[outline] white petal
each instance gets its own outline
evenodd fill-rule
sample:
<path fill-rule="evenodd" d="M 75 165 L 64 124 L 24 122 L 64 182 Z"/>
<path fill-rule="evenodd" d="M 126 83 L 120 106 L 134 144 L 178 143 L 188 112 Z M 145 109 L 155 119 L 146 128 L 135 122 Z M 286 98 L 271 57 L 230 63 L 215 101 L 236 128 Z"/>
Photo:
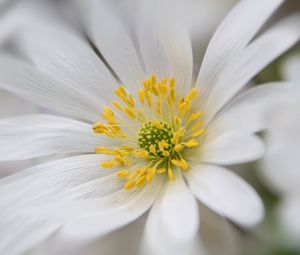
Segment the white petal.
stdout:
<path fill-rule="evenodd" d="M 264 144 L 261 139 L 254 135 L 249 134 L 236 131 L 237 132 L 228 132 L 222 133 L 213 138 L 212 138 L 203 145 L 199 153 L 201 156 L 200 162 L 217 164 L 224 165 L 230 165 L 253 161 L 261 158 L 264 154 L 265 149 Z M 194 159 L 197 160 L 197 158 Z"/>
<path fill-rule="evenodd" d="M 40 70 L 52 77 L 54 77 L 63 84 L 68 85 L 81 94 L 81 97 L 86 97 L 92 103 L 99 107 L 105 102 L 109 102 L 114 88 L 117 87 L 117 83 L 108 69 L 92 49 L 85 39 L 79 36 L 81 35 L 70 29 L 64 24 L 49 23 L 41 18 L 37 19 L 32 18 L 32 22 L 22 28 L 21 32 L 18 39 L 18 46 L 23 54 Z"/>
<path fill-rule="evenodd" d="M 285 83 L 281 83 L 271 83 L 264 85 L 258 86 L 242 94 L 230 103 L 213 121 L 210 125 L 210 130 L 215 133 L 230 131 L 241 131 L 247 133 L 253 133 L 258 132 L 266 128 L 267 125 L 266 120 L 266 116 L 274 106 L 285 100 L 290 94 L 299 93 L 299 89 L 298 84 Z"/>
<path fill-rule="evenodd" d="M 145 221 L 146 215 L 141 217 L 141 219 L 135 221 L 103 237 L 88 241 L 89 242 L 83 242 L 75 241 L 71 238 L 69 236 L 63 235 L 63 231 L 59 231 L 41 244 L 30 251 L 30 255 L 44 255 L 53 254 L 76 255 L 96 255 L 119 254 L 137 254 L 141 239 L 141 234 L 143 230 Z"/>
<path fill-rule="evenodd" d="M 60 205 L 59 201 L 66 201 L 83 195 L 78 193 L 62 194 L 65 192 L 82 184 L 113 173 L 105 171 L 99 167 L 99 162 L 102 157 L 98 155 L 85 155 L 76 157 L 59 160 L 39 165 L 22 171 L 0 180 L 0 212 L 1 216 L 0 223 L 1 228 L 0 252 L 6 254 L 12 254 L 19 252 L 24 252 L 24 249 L 40 241 L 55 231 L 62 223 L 62 221 L 55 221 L 50 219 L 57 213 L 62 213 L 62 211 L 53 209 Z M 96 187 L 90 187 L 90 193 L 98 188 Z M 112 182 L 110 186 L 116 186 Z"/>
<path fill-rule="evenodd" d="M 187 29 L 183 26 L 177 20 L 170 17 L 166 20 L 164 10 L 166 9 L 161 6 L 161 1 L 147 1 L 145 0 L 140 3 L 139 15 L 137 21 L 137 34 L 140 50 L 148 75 L 155 74 L 160 78 L 171 77 L 176 77 L 177 86 L 178 90 L 181 95 L 187 91 L 191 86 L 193 63 L 193 58 L 191 44 Z"/>
<path fill-rule="evenodd" d="M 102 155 L 82 155 L 78 156 L 72 157 L 41 164 L 24 170 L 0 180 L 1 201 L 1 205 L 8 203 L 13 206 L 19 203 L 25 203 L 43 198 L 44 202 L 46 197 L 50 197 L 55 195 L 59 198 L 58 194 L 62 194 L 68 190 L 80 187 L 80 185 L 90 182 L 91 185 L 98 179 L 112 174 L 116 171 L 113 169 L 107 171 L 99 166 L 99 163 L 107 158 Z M 75 193 L 65 197 L 61 196 L 60 199 L 63 200 L 71 196 L 80 195 Z M 114 185 L 116 184 L 112 183 L 110 184 Z M 95 190 L 90 190 L 91 192 Z"/>
<path fill-rule="evenodd" d="M 141 81 L 145 79 L 145 74 L 132 41 L 130 37 L 129 33 L 121 22 L 120 17 L 116 11 L 109 7 L 108 1 L 103 0 L 101 1 L 90 0 L 81 4 L 82 17 L 88 34 L 96 45 L 101 53 L 125 86 L 133 87 L 141 84 Z"/>
<path fill-rule="evenodd" d="M 0 87 L 28 100 L 39 105 L 55 111 L 82 119 L 86 119 L 95 122 L 99 119 L 100 106 L 90 102 L 90 100 L 79 91 L 75 90 L 73 87 L 63 83 L 41 72 L 35 68 L 17 59 L 7 55 L 1 54 L 0 59 Z M 101 102 L 102 98 L 99 98 L 99 102 Z"/>
<path fill-rule="evenodd" d="M 264 208 L 261 200 L 253 188 L 237 175 L 223 168 L 211 165 L 198 165 L 189 171 L 187 178 L 190 187 L 194 195 L 204 204 L 221 215 L 228 218 L 236 223 L 245 227 L 249 227 L 254 225 L 261 221 L 264 215 Z"/>
<path fill-rule="evenodd" d="M 200 71 L 196 84 L 202 87 L 202 93 L 206 94 L 214 85 L 223 69 L 227 66 L 233 58 L 240 54 L 262 26 L 283 1 L 284 0 L 245 0 L 239 2 L 232 10 L 223 21 L 218 28 L 210 42 L 205 55 Z"/>
<path fill-rule="evenodd" d="M 91 153 L 95 151 L 95 148 L 104 143 L 104 141 L 95 135 L 93 133 L 91 125 L 81 122 L 65 118 L 47 115 L 35 114 L 37 115 L 30 115 L 1 120 L 0 123 L 0 143 L 3 145 L 0 149 L 0 161 L 17 160 L 32 158 L 37 157 L 54 154 L 67 153 Z"/>
<path fill-rule="evenodd" d="M 60 212 L 58 216 L 60 220 L 61 217 L 68 219 L 73 212 L 77 212 L 74 218 L 72 215 L 69 223 L 64 225 L 61 234 L 75 241 L 86 241 L 95 239 L 112 232 L 139 218 L 151 207 L 160 191 L 161 191 L 161 182 L 147 185 L 142 191 L 138 190 L 130 193 L 124 189 L 99 199 L 77 201 L 57 208 L 65 212 L 63 216 Z"/>
<path fill-rule="evenodd" d="M 6 236 L 0 240 L 0 250 L 10 254 L 30 247 L 48 236 L 60 227 L 64 227 L 62 231 L 74 240 L 88 241 L 119 228 L 141 216 L 152 204 L 161 188 L 161 179 L 154 181 L 141 190 L 126 191 L 123 187 L 124 182 L 116 177 L 113 169 L 100 169 L 99 163 L 103 157 L 96 155 L 84 155 L 43 164 L 31 168 L 0 180 L 0 205 L 1 211 L 0 228 L 1 236 Z"/>
<path fill-rule="evenodd" d="M 282 76 L 285 80 L 299 82 L 300 80 L 300 71 L 299 73 L 300 65 L 300 54 L 298 53 L 288 57 L 283 63 L 281 68 Z"/>
<path fill-rule="evenodd" d="M 209 95 L 206 95 L 205 109 L 207 108 L 212 115 L 216 113 L 244 86 L 258 73 L 267 65 L 294 45 L 300 38 L 300 33 L 299 29 L 300 23 L 300 16 L 293 16 L 288 18 L 287 18 L 264 33 L 252 42 L 236 57 L 230 61 L 230 62 L 219 75 L 218 79 L 214 84 Z"/>
<path fill-rule="evenodd" d="M 160 197 L 151 210 L 147 222 L 144 235 L 144 249 L 148 251 L 149 254 L 184 254 L 193 254 L 192 251 L 195 247 L 193 247 L 198 232 L 199 218 L 198 210 L 196 201 L 186 186 L 181 173 L 178 173 L 174 182 L 169 182 L 164 193 L 163 191 Z"/>

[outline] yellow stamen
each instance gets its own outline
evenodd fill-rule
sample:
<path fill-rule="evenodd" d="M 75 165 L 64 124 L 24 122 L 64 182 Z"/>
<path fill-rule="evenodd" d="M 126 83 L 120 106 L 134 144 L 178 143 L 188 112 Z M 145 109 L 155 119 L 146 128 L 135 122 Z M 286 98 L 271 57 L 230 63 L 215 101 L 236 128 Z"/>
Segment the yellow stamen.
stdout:
<path fill-rule="evenodd" d="M 190 148 L 198 146 L 200 144 L 194 139 L 193 139 L 189 140 L 189 141 L 184 143 L 184 145 Z"/>
<path fill-rule="evenodd" d="M 192 135 L 193 137 L 197 137 L 203 134 L 205 130 L 206 129 L 202 129 L 200 130 L 199 130 L 193 133 Z"/>
<path fill-rule="evenodd" d="M 169 180 L 174 180 L 175 177 L 174 176 L 173 172 L 171 168 L 168 168 L 168 176 Z"/>
<path fill-rule="evenodd" d="M 129 174 L 129 171 L 127 170 L 122 170 L 117 172 L 117 176 L 122 179 L 126 178 Z"/>
<path fill-rule="evenodd" d="M 116 164 L 112 161 L 103 161 L 105 162 L 101 162 L 101 166 L 104 168 L 111 168 Z"/>
<path fill-rule="evenodd" d="M 129 190 L 133 188 L 134 186 L 135 188 L 135 181 L 133 180 L 131 180 L 127 182 L 124 187 L 126 190 Z"/>
<path fill-rule="evenodd" d="M 188 170 L 189 164 L 184 157 L 189 154 L 184 152 L 198 146 L 199 146 L 202 140 L 198 137 L 204 133 L 204 126 L 200 120 L 202 113 L 194 110 L 193 100 L 197 99 L 198 93 L 197 88 L 192 88 L 187 94 L 179 98 L 177 91 L 175 86 L 176 82 L 175 78 L 166 78 L 159 80 L 155 75 L 151 75 L 148 79 L 143 81 L 143 87 L 137 90 L 137 95 L 131 94 L 121 85 L 114 91 L 119 100 L 111 102 L 113 107 L 104 106 L 101 115 L 104 120 L 93 125 L 93 133 L 105 135 L 113 140 L 112 144 L 121 144 L 118 146 L 97 147 L 94 152 L 107 155 L 113 159 L 99 163 L 104 168 L 117 168 L 116 177 L 126 180 L 124 187 L 127 190 L 140 187 L 141 188 L 147 183 L 151 182 L 160 175 L 165 174 L 169 180 L 173 180 L 176 176 L 177 167 L 182 171 Z"/>

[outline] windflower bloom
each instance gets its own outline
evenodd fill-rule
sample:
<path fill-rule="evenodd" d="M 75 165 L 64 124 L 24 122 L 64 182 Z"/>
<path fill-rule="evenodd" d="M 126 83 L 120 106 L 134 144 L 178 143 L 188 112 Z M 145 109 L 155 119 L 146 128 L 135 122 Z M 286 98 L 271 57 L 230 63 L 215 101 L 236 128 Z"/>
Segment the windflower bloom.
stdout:
<path fill-rule="evenodd" d="M 296 54 L 286 59 L 282 67 L 282 74 L 283 78 L 294 83 L 295 85 L 291 93 L 287 93 L 276 106 L 270 112 L 268 118 L 268 131 L 266 134 L 266 143 L 267 147 L 266 154 L 261 161 L 260 167 L 260 171 L 265 182 L 272 191 L 280 197 L 280 201 L 277 213 L 280 228 L 283 239 L 291 246 L 300 249 L 299 243 L 300 239 L 300 221 L 297 216 L 300 214 L 300 175 L 299 171 L 300 159 L 300 117 L 300 86 L 299 88 L 300 78 L 299 72 L 300 64 L 300 55 Z"/>
<path fill-rule="evenodd" d="M 19 254 L 27 250 L 59 230 L 74 240 L 92 240 L 112 232 L 136 220 L 149 211 L 144 231 L 142 249 L 142 254 L 197 254 L 202 250 L 200 241 L 197 237 L 200 222 L 197 200 L 222 216 L 244 227 L 252 226 L 260 221 L 264 214 L 262 202 L 254 190 L 241 178 L 225 166 L 256 160 L 264 154 L 264 145 L 255 133 L 265 128 L 264 113 L 270 104 L 281 92 L 289 89 L 288 84 L 271 84 L 257 87 L 246 92 L 240 92 L 253 77 L 274 59 L 294 45 L 299 39 L 299 16 L 287 17 L 260 33 L 263 26 L 284 0 L 245 0 L 238 3 L 220 25 L 209 44 L 198 75 L 193 77 L 193 52 L 188 32 L 178 19 L 165 19 L 165 12 L 157 12 L 155 2 L 141 1 L 136 11 L 137 19 L 135 26 L 129 28 L 123 25 L 118 14 L 112 10 L 106 1 L 91 1 L 85 3 L 89 8 L 81 16 L 84 33 L 80 33 L 50 13 L 39 13 L 38 23 L 33 17 L 29 27 L 24 25 L 15 41 L 23 57 L 17 57 L 8 53 L 1 53 L 0 64 L 0 86 L 37 104 L 68 117 L 45 115 L 34 115 L 2 120 L 0 126 L 0 160 L 4 161 L 37 157 L 55 154 L 67 155 L 62 159 L 38 165 L 0 180 L 1 230 L 0 251 L 4 254 Z"/>

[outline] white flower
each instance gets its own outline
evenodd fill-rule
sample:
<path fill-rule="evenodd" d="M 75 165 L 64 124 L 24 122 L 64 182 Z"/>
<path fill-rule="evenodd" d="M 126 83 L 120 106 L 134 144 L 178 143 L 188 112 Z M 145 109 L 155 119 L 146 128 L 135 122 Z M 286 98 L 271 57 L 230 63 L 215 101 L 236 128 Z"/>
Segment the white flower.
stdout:
<path fill-rule="evenodd" d="M 119 16 L 103 2 L 87 1 L 90 7 L 88 15 L 82 15 L 86 37 L 49 13 L 35 13 L 42 18 L 22 28 L 17 43 L 24 60 L 2 52 L 0 59 L 0 86 L 39 105 L 73 118 L 44 115 L 31 115 L 0 121 L 0 160 L 24 159 L 54 154 L 68 154 L 67 158 L 38 165 L 0 180 L 1 230 L 0 249 L 3 254 L 16 254 L 24 252 L 58 230 L 73 240 L 92 240 L 112 232 L 139 218 L 149 210 L 143 237 L 143 252 L 147 254 L 198 254 L 201 249 L 200 241 L 196 238 L 200 224 L 197 199 L 215 212 L 244 227 L 252 226 L 261 220 L 264 213 L 261 201 L 253 189 L 225 166 L 256 160 L 263 155 L 264 145 L 255 133 L 265 128 L 264 113 L 270 102 L 282 92 L 289 89 L 288 84 L 273 84 L 261 86 L 235 97 L 255 75 L 274 59 L 294 45 L 299 39 L 299 17 L 295 16 L 284 19 L 259 35 L 256 35 L 283 0 L 244 0 L 237 5 L 220 25 L 210 42 L 198 75 L 193 83 L 193 55 L 189 35 L 176 16 L 167 17 L 165 12 L 157 12 L 152 1 L 141 1 L 135 12 L 138 18 L 135 26 L 130 28 L 123 26 Z M 85 38 L 90 38 L 91 44 Z"/>
<path fill-rule="evenodd" d="M 268 131 L 266 134 L 266 139 L 267 149 L 265 157 L 261 161 L 261 172 L 263 179 L 274 192 L 280 196 L 281 200 L 278 210 L 279 220 L 284 239 L 291 245 L 295 245 L 299 250 L 300 234 L 300 221 L 298 217 L 300 214 L 300 174 L 299 170 L 300 162 L 300 89 L 299 85 L 300 81 L 299 71 L 300 69 L 300 54 L 295 54 L 285 60 L 282 69 L 282 74 L 285 79 L 295 83 L 294 89 L 289 93 L 283 95 L 281 101 L 273 108 L 268 117 Z"/>

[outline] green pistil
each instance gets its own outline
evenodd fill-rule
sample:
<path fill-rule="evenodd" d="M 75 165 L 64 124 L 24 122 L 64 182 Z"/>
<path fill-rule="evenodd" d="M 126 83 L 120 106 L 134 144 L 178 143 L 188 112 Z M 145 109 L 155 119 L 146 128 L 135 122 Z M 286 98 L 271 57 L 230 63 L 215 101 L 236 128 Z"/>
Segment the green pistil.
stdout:
<path fill-rule="evenodd" d="M 147 122 L 147 123 L 143 125 L 139 131 L 138 136 L 138 145 L 142 148 L 148 151 L 150 155 L 154 156 L 154 154 L 150 151 L 150 147 L 152 144 L 155 148 L 157 155 L 161 157 L 164 157 L 162 153 L 159 148 L 159 142 L 163 140 L 168 144 L 164 149 L 164 150 L 169 152 L 171 156 L 172 152 L 173 154 L 173 149 L 174 145 L 172 144 L 171 140 L 173 137 L 173 132 L 171 128 L 168 123 L 164 122 L 160 122 L 162 128 L 158 128 L 154 126 L 151 122 Z"/>

